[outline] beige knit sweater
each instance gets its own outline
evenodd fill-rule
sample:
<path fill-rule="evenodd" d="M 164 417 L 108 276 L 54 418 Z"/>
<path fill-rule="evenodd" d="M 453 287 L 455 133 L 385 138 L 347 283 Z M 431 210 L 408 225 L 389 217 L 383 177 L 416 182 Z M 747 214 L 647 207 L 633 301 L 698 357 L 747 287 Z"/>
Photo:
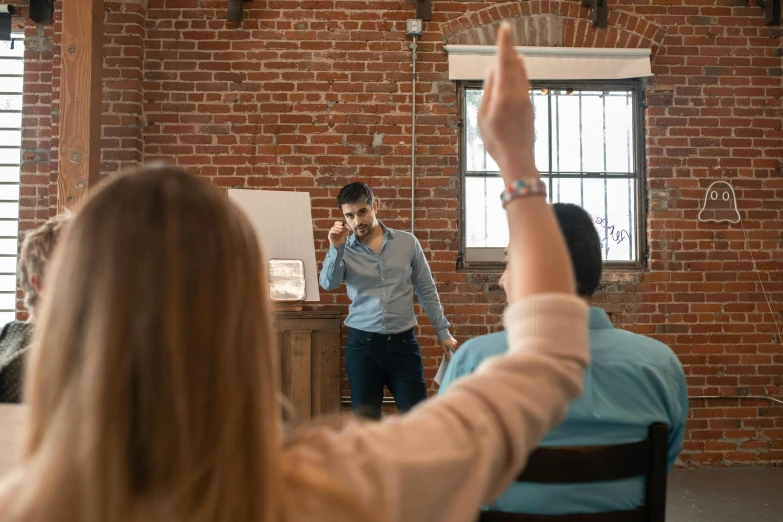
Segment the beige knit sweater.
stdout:
<path fill-rule="evenodd" d="M 549 429 L 562 419 L 568 402 L 581 392 L 583 375 L 588 362 L 587 306 L 579 298 L 558 294 L 532 296 L 507 308 L 504 317 L 510 346 L 508 355 L 487 360 L 476 373 L 455 383 L 444 396 L 424 403 L 406 415 L 392 418 L 376 424 L 352 423 L 338 431 L 324 429 L 318 435 L 290 448 L 291 457 L 321 468 L 341 482 L 361 500 L 390 522 L 466 522 L 475 520 L 479 507 L 504 491 L 523 467 L 527 456 Z"/>

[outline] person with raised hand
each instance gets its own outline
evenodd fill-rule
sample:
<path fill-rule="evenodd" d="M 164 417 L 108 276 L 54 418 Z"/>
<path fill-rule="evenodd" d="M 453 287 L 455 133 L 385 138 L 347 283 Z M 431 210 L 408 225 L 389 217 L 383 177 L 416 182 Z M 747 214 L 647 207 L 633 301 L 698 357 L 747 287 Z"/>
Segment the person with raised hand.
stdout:
<path fill-rule="evenodd" d="M 375 423 L 350 420 L 340 429 L 316 425 L 292 435 L 284 429 L 278 397 L 280 376 L 278 347 L 274 342 L 264 259 L 249 218 L 209 183 L 170 166 L 111 177 L 85 203 L 57 249 L 33 342 L 25 387 L 29 401 L 29 426 L 20 463 L 0 485 L 0 518 L 5 522 L 248 522 L 360 520 L 395 522 L 468 522 L 513 480 L 542 436 L 562 418 L 568 403 L 580 393 L 587 360 L 587 305 L 575 296 L 574 277 L 566 248 L 545 198 L 532 160 L 533 118 L 524 66 L 513 50 L 507 25 L 498 32 L 498 59 L 480 110 L 481 133 L 508 186 L 503 198 L 509 212 L 511 271 L 508 278 L 510 305 L 504 315 L 510 350 L 452 386 L 444 396 L 421 403 L 410 412 Z"/>

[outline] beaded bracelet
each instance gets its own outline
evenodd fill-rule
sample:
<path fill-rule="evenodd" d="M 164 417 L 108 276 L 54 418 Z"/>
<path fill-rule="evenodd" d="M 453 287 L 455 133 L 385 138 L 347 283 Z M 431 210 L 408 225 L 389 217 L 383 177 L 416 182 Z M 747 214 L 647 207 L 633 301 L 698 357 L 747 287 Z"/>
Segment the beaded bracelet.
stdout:
<path fill-rule="evenodd" d="M 504 209 L 513 200 L 530 196 L 542 196 L 546 197 L 547 193 L 547 184 L 540 178 L 530 178 L 526 179 L 520 179 L 508 184 L 506 188 L 502 193 L 500 197 Z"/>

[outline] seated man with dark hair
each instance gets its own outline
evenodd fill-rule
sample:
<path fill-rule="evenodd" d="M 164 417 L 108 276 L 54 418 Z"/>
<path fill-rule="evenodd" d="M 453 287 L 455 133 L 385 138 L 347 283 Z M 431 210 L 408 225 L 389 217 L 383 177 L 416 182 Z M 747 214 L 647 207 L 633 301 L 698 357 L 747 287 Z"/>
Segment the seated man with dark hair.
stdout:
<path fill-rule="evenodd" d="M 591 306 L 589 320 L 589 334 L 591 361 L 586 374 L 583 395 L 569 405 L 564 421 L 546 436 L 540 446 L 594 446 L 619 444 L 640 441 L 647 437 L 649 425 L 658 421 L 669 424 L 668 466 L 670 471 L 682 447 L 688 405 L 686 381 L 681 364 L 670 348 L 658 341 L 613 327 L 606 313 L 600 308 Z M 584 514 L 633 509 L 644 505 L 645 484 L 643 477 L 633 479 L 600 483 L 573 485 L 514 484 L 491 506 L 492 510 L 545 515 Z M 589 303 L 600 282 L 602 267 L 600 240 L 589 214 L 577 205 L 556 203 L 553 208 L 570 252 L 577 281 L 577 292 Z M 507 352 L 507 340 L 505 331 L 470 339 L 452 358 L 438 393 L 443 393 L 453 381 L 476 370 L 484 360 Z M 499 284 L 508 284 L 502 276 Z"/>

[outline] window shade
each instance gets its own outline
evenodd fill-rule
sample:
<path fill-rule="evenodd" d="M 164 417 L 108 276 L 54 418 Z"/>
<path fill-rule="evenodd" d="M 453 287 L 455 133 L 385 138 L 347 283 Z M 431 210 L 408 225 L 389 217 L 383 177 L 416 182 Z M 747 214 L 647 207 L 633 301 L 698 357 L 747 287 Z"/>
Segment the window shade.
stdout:
<path fill-rule="evenodd" d="M 652 76 L 650 62 L 651 49 L 582 48 L 543 47 L 516 47 L 517 52 L 524 57 L 529 80 L 602 80 L 635 78 Z M 447 45 L 444 49 L 448 52 L 449 80 L 483 80 L 488 70 L 496 62 L 496 47 L 476 45 Z"/>

